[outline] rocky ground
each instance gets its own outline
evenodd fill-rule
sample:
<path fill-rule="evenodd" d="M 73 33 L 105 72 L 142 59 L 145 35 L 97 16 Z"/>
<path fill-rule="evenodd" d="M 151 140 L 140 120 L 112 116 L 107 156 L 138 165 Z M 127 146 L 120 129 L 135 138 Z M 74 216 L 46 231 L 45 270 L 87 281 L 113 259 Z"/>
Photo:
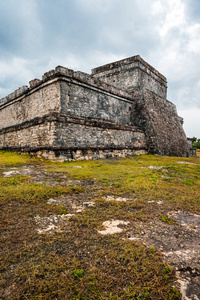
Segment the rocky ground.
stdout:
<path fill-rule="evenodd" d="M 137 220 L 129 221 L 122 218 L 119 220 L 114 217 L 104 221 L 98 233 L 103 235 L 119 233 L 122 239 L 128 239 L 132 241 L 138 241 L 145 245 L 151 249 L 162 253 L 163 259 L 170 266 L 176 270 L 176 281 L 175 285 L 180 289 L 183 300 L 196 300 L 200 299 L 200 215 L 191 212 L 180 210 L 172 210 L 166 209 L 165 204 L 160 200 L 149 200 L 146 204 L 154 218 L 145 218 L 145 221 Z M 34 183 L 49 186 L 76 186 L 83 187 L 85 191 L 79 194 L 62 195 L 48 199 L 46 203 L 68 208 L 67 213 L 44 216 L 36 215 L 34 218 L 37 234 L 41 235 L 66 230 L 67 222 L 72 216 L 81 214 L 84 210 L 91 209 L 95 210 L 96 204 L 96 197 L 101 198 L 105 201 L 118 204 L 137 201 L 138 200 L 127 196 L 112 194 L 112 190 L 109 191 L 109 195 L 104 192 L 104 185 L 95 179 L 87 179 L 83 180 L 77 179 L 69 179 L 65 172 L 48 172 L 44 165 L 39 166 L 28 165 L 20 167 L 7 167 L 3 169 L 3 175 L 6 179 L 16 175 L 21 175 L 31 177 Z M 9 289 L 3 295 L 7 295 L 9 300 Z M 82 168 L 78 165 L 73 168 Z"/>

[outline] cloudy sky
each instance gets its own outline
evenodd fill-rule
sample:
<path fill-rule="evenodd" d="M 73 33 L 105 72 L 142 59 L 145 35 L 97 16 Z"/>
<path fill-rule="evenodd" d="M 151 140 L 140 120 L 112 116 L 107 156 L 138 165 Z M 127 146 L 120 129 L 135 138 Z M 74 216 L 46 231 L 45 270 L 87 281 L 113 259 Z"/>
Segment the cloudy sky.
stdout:
<path fill-rule="evenodd" d="M 145 60 L 168 78 L 168 99 L 176 104 L 179 116 L 184 117 L 184 126 L 187 136 L 200 138 L 200 0 L 195 0 L 0 0 L 0 99 L 22 85 L 28 85 L 29 81 L 35 78 L 41 78 L 43 73 L 60 65 L 76 70 L 90 73 L 92 68 L 111 62 L 138 54 Z"/>

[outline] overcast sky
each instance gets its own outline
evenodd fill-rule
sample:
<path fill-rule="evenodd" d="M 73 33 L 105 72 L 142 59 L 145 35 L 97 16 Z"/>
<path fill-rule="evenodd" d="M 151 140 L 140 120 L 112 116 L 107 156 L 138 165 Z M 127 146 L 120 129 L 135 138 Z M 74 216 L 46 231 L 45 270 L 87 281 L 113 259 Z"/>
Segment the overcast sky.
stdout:
<path fill-rule="evenodd" d="M 178 114 L 184 118 L 184 126 L 187 136 L 200 138 L 200 0 L 0 0 L 0 99 L 22 85 L 28 85 L 29 81 L 35 78 L 41 78 L 43 73 L 60 65 L 76 70 L 90 73 L 92 68 L 111 62 L 138 54 L 146 61 L 168 78 L 168 99 L 177 105 Z"/>

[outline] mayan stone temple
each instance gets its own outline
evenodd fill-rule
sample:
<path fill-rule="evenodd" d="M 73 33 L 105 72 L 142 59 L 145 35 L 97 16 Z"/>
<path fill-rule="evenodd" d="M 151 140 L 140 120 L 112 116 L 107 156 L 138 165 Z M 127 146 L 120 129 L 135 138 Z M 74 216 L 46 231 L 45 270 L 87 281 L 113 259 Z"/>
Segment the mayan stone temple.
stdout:
<path fill-rule="evenodd" d="M 81 72 L 76 72 L 65 67 L 59 66 L 43 75 L 42 80 L 36 79 L 29 82 L 30 86 L 23 86 L 0 100 L 0 149 L 29 153 L 50 159 L 62 161 L 67 160 L 91 159 L 139 154 L 152 153 L 163 155 L 184 156 L 189 156 L 189 149 L 186 136 L 182 127 L 183 119 L 178 116 L 175 105 L 167 100 L 167 79 L 138 55 L 93 69 L 91 75 Z"/>

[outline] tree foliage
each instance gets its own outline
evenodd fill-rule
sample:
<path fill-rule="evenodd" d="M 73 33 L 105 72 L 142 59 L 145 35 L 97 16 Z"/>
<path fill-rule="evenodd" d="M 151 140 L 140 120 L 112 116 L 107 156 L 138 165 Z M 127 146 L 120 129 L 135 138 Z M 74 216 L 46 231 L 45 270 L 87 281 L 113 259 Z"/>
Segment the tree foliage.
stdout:
<path fill-rule="evenodd" d="M 193 142 L 192 147 L 195 148 L 200 149 L 200 139 L 194 138 L 193 137 Z"/>

